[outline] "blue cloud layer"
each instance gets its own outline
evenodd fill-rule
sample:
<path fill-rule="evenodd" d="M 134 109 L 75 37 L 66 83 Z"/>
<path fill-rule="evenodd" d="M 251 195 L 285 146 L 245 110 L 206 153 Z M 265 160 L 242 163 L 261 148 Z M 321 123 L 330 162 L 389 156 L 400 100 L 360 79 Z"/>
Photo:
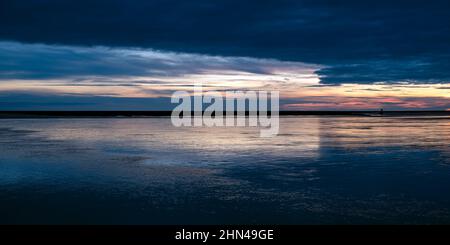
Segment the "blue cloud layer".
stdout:
<path fill-rule="evenodd" d="M 220 74 L 225 72 L 244 73 L 267 75 L 275 74 L 277 70 L 288 71 L 296 71 L 300 72 L 304 69 L 315 70 L 320 66 L 298 62 L 283 62 L 271 59 L 260 59 L 240 57 L 225 57 L 158 51 L 150 49 L 111 48 L 99 46 L 95 47 L 85 47 L 37 44 L 26 44 L 15 42 L 0 42 L 0 79 L 40 79 L 73 78 L 76 84 L 77 78 L 89 76 L 126 77 L 130 76 L 163 77 L 176 77 L 197 74 Z"/>

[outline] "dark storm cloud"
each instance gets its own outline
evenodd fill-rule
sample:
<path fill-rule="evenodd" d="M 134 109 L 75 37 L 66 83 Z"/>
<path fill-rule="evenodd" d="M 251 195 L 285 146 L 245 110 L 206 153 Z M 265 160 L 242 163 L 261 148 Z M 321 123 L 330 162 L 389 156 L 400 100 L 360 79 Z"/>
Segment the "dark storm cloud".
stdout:
<path fill-rule="evenodd" d="M 0 108 L 11 110 L 169 110 L 173 109 L 173 105 L 168 97 L 150 98 L 129 98 L 110 96 L 108 94 L 92 96 L 81 96 L 78 94 L 61 94 L 57 95 L 53 94 L 27 92 L 23 93 L 11 91 L 0 91 Z"/>
<path fill-rule="evenodd" d="M 426 83 L 448 81 L 450 76 L 450 13 L 450 1 L 444 0 L 416 1 L 412 0 L 324 1 L 288 1 L 284 0 L 272 1 L 203 0 L 197 1 L 130 1 L 92 0 L 88 1 L 46 0 L 1 0 L 0 5 L 0 39 L 26 42 L 39 42 L 51 44 L 121 46 L 140 47 L 228 56 L 241 56 L 260 57 L 323 64 L 330 67 L 319 72 L 323 84 L 338 84 L 347 82 L 362 83 L 408 81 L 419 83 Z"/>
<path fill-rule="evenodd" d="M 446 59 L 435 57 L 431 59 L 405 59 L 375 60 L 361 61 L 361 63 L 341 64 L 337 64 L 320 70 L 316 72 L 319 76 L 322 84 L 360 83 L 361 84 L 384 83 L 398 83 L 421 84 L 444 83 L 450 81 L 450 56 Z"/>

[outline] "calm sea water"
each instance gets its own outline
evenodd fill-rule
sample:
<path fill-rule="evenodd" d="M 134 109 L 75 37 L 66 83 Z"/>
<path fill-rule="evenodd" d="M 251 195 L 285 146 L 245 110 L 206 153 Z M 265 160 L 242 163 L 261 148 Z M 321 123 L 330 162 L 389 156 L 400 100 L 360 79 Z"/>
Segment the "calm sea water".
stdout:
<path fill-rule="evenodd" d="M 404 224 L 450 223 L 450 118 L 400 118 L 303 116 L 299 117 L 281 117 L 280 134 L 274 138 L 259 138 L 259 128 L 174 128 L 168 118 L 114 119 L 1 119 L 0 124 L 0 224 L 259 224 Z"/>

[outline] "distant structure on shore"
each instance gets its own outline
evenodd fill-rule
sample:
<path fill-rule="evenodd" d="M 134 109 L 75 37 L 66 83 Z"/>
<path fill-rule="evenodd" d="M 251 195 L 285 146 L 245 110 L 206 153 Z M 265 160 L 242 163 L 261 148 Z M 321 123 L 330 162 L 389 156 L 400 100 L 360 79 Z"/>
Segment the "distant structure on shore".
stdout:
<path fill-rule="evenodd" d="M 382 115 L 384 114 L 384 109 L 382 108 L 380 108 L 379 114 Z"/>

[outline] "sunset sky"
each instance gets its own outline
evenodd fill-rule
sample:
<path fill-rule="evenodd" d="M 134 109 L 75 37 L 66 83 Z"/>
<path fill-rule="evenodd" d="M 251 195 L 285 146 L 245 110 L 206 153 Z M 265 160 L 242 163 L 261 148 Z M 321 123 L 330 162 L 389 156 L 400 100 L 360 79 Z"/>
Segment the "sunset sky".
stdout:
<path fill-rule="evenodd" d="M 0 5 L 0 110 L 171 110 L 170 95 L 177 90 L 191 91 L 194 84 L 201 82 L 206 90 L 279 90 L 281 98 L 280 105 L 283 110 L 362 110 L 383 108 L 389 110 L 450 110 L 450 1 L 325 1 L 237 1 L 231 0 L 201 1 L 131 1 L 1 0 Z"/>

